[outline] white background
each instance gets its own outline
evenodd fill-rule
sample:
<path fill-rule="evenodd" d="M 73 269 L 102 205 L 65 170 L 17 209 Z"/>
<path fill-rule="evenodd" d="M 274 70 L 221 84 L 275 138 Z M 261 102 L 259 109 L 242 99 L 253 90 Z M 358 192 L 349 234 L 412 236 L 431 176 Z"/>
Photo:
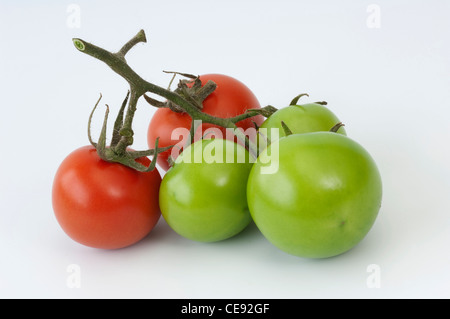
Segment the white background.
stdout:
<path fill-rule="evenodd" d="M 0 142 L 0 297 L 7 298 L 450 298 L 450 124 L 450 1 L 229 1 L 74 1 L 80 13 L 78 26 L 69 1 L 2 1 L 0 5 L 0 87 L 1 91 Z M 88 116 L 99 95 L 103 94 L 102 105 L 109 104 L 114 115 L 128 89 L 126 82 L 101 62 L 77 51 L 70 40 L 75 36 L 115 52 L 141 29 L 146 31 L 148 42 L 135 47 L 127 56 L 129 64 L 146 79 L 165 87 L 171 78 L 161 70 L 172 70 L 197 74 L 217 72 L 234 76 L 249 86 L 263 105 L 285 106 L 298 93 L 310 93 L 304 102 L 324 100 L 345 124 L 348 135 L 363 145 L 374 157 L 382 174 L 384 191 L 383 205 L 373 229 L 356 248 L 338 257 L 321 260 L 309 260 L 287 255 L 269 244 L 253 225 L 234 238 L 220 243 L 208 244 L 192 242 L 177 235 L 162 220 L 148 237 L 132 247 L 115 251 L 98 250 L 79 245 L 66 236 L 55 220 L 51 205 L 51 185 L 57 166 L 72 150 L 88 143 L 86 129 Z M 140 99 L 134 124 L 136 149 L 145 149 L 147 125 L 154 110 Z M 67 283 L 71 265 L 78 265 L 80 272 L 80 288 L 72 288 Z M 370 265 L 378 266 L 380 285 L 377 289 L 370 285 Z M 103 116 L 100 110 L 94 120 L 94 135 L 98 130 Z M 380 9 L 379 26 L 374 19 L 371 3 Z"/>

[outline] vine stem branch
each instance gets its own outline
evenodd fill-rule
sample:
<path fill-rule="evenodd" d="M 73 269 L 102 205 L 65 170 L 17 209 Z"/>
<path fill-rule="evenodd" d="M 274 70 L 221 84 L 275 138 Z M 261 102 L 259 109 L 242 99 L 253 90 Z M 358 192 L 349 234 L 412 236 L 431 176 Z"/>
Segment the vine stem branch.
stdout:
<path fill-rule="evenodd" d="M 248 145 L 250 153 L 256 157 L 258 154 L 258 148 L 241 130 L 237 129 L 236 123 L 242 120 L 261 114 L 269 109 L 251 110 L 239 116 L 228 118 L 221 118 L 212 116 L 203 112 L 181 96 L 174 92 L 154 84 L 146 81 L 133 70 L 127 63 L 125 57 L 129 50 L 139 43 L 146 42 L 145 32 L 141 30 L 116 53 L 112 53 L 95 45 L 78 38 L 74 38 L 73 42 L 76 48 L 81 52 L 91 56 L 105 63 L 115 72 L 126 80 L 130 86 L 130 98 L 127 112 L 121 132 L 121 138 L 115 148 L 116 153 L 125 152 L 127 146 L 131 145 L 133 138 L 132 123 L 138 99 L 147 92 L 150 92 L 165 98 L 177 105 L 185 112 L 189 114 L 192 120 L 197 120 L 223 127 L 232 129 L 237 138 Z"/>

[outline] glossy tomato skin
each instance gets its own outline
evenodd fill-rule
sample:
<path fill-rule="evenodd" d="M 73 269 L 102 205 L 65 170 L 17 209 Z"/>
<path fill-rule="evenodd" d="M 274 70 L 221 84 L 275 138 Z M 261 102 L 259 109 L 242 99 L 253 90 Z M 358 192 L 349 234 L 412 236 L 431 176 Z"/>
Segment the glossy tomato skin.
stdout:
<path fill-rule="evenodd" d="M 104 249 L 117 249 L 132 245 L 147 236 L 161 217 L 158 200 L 161 177 L 157 169 L 143 174 L 120 164 L 103 161 L 92 146 L 84 146 L 74 151 L 65 158 L 58 169 L 54 179 L 52 193 L 52 202 L 55 216 L 58 222 L 67 235 L 75 241 L 86 246 Z M 147 166 L 151 163 L 149 158 L 138 159 L 143 164 Z"/>
<path fill-rule="evenodd" d="M 339 118 L 328 108 L 326 106 L 316 103 L 308 103 L 310 104 L 297 105 L 293 105 L 279 109 L 268 118 L 264 122 L 260 127 L 260 130 L 263 135 L 268 137 L 270 141 L 276 140 L 277 136 L 272 136 L 272 128 L 278 129 L 279 137 L 284 137 L 285 133 L 282 127 L 281 122 L 283 121 L 291 131 L 295 134 L 324 131 L 329 131 L 335 125 L 340 122 Z M 347 136 L 345 129 L 342 125 L 336 132 Z"/>
<path fill-rule="evenodd" d="M 232 77 L 221 74 L 204 74 L 199 77 L 203 85 L 210 80 L 215 82 L 217 86 L 215 90 L 203 101 L 203 112 L 217 117 L 226 118 L 236 116 L 244 113 L 249 109 L 260 108 L 261 106 L 257 98 L 251 90 L 242 82 Z M 147 137 L 149 148 L 154 148 L 156 138 L 159 137 L 159 147 L 165 147 L 171 145 L 177 145 L 173 152 L 169 151 L 159 154 L 157 162 L 160 167 L 166 171 L 169 167 L 167 160 L 171 152 L 174 159 L 176 158 L 182 146 L 186 145 L 186 143 L 191 125 L 191 119 L 188 114 L 174 112 L 167 108 L 160 108 L 155 111 L 149 124 Z M 261 125 L 265 119 L 261 116 L 257 116 L 238 122 L 236 125 L 244 130 L 255 127 L 254 124 Z M 199 140 L 206 130 L 213 128 L 221 134 L 225 139 L 227 135 L 224 128 L 205 123 L 196 131 L 195 140 Z M 173 131 L 178 128 L 184 128 L 184 135 L 180 136 L 176 133 L 173 139 L 171 136 Z"/>
<path fill-rule="evenodd" d="M 240 145 L 228 140 L 215 139 L 197 141 L 185 149 L 177 159 L 173 167 L 168 170 L 163 179 L 160 190 L 160 203 L 162 215 L 171 228 L 180 235 L 190 240 L 202 242 L 214 242 L 224 240 L 233 237 L 247 227 L 251 220 L 247 205 L 246 188 L 247 180 L 252 164 L 250 160 L 248 151 Z M 213 149 L 217 152 L 224 152 L 219 156 L 222 160 L 215 160 L 211 154 Z M 234 150 L 232 155 L 228 150 Z"/>
<path fill-rule="evenodd" d="M 166 147 L 172 145 L 176 145 L 174 148 L 158 154 L 157 163 L 164 172 L 168 170 L 170 166 L 168 160 L 170 154 L 175 159 L 182 150 L 180 146 L 185 144 L 189 134 L 189 130 L 191 126 L 191 117 L 186 113 L 178 113 L 166 108 L 158 108 L 153 115 L 148 128 L 148 145 L 152 150 L 155 146 L 155 141 L 159 136 L 159 147 Z M 182 128 L 179 134 L 173 135 L 172 134 L 176 128 Z"/>
<path fill-rule="evenodd" d="M 368 152 L 356 142 L 343 135 L 329 132 L 317 132 L 287 136 L 275 141 L 259 156 L 250 173 L 247 192 L 249 208 L 255 223 L 267 239 L 278 248 L 292 255 L 310 258 L 323 258 L 335 256 L 344 253 L 359 243 L 368 233 L 375 221 L 380 208 L 382 196 L 382 184 L 380 174 L 374 161 Z M 277 168 L 268 174 L 262 174 L 262 168 L 272 165 Z M 278 148 L 278 155 L 267 155 Z"/>

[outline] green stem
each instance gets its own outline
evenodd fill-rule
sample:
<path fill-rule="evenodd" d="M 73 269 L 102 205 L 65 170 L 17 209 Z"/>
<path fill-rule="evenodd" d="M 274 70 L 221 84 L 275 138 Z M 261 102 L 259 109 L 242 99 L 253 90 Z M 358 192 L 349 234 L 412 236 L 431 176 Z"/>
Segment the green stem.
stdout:
<path fill-rule="evenodd" d="M 119 133 L 121 137 L 117 144 L 114 148 L 115 154 L 124 154 L 128 146 L 133 145 L 133 136 L 134 134 L 132 128 L 132 123 L 137 107 L 137 102 L 138 98 L 136 95 L 136 91 L 130 88 L 130 97 L 127 112 L 121 129 Z"/>
<path fill-rule="evenodd" d="M 95 105 L 93 109 L 90 114 L 88 121 L 88 139 L 90 143 L 93 147 L 97 148 L 97 143 L 94 142 L 92 138 L 91 131 L 91 124 L 93 115 L 102 97 L 102 94 L 100 94 L 100 96 Z"/>
<path fill-rule="evenodd" d="M 284 121 L 281 121 L 281 125 L 286 136 L 292 135 L 293 133 L 289 128 Z"/>
<path fill-rule="evenodd" d="M 129 105 L 121 133 L 121 138 L 115 147 L 115 152 L 120 154 L 125 152 L 126 147 L 132 144 L 133 138 L 133 134 L 131 126 L 138 99 L 147 92 L 150 92 L 165 98 L 183 109 L 184 112 L 188 113 L 193 120 L 200 120 L 204 122 L 227 128 L 233 128 L 236 137 L 249 146 L 250 153 L 255 157 L 259 154 L 256 146 L 244 133 L 237 129 L 236 123 L 244 119 L 257 115 L 254 111 L 232 118 L 221 118 L 212 116 L 203 112 L 197 107 L 176 93 L 146 81 L 135 72 L 126 62 L 125 55 L 132 47 L 141 42 L 146 42 L 145 32 L 142 29 L 138 34 L 125 44 L 117 53 L 113 53 L 78 38 L 74 38 L 73 42 L 76 48 L 80 51 L 106 63 L 111 69 L 125 79 L 130 84 L 130 98 Z"/>
<path fill-rule="evenodd" d="M 240 115 L 233 117 L 229 118 L 232 122 L 237 123 L 240 121 L 259 115 L 261 115 L 265 117 L 270 117 L 273 113 L 277 111 L 278 109 L 270 105 L 266 105 L 268 106 L 258 109 L 250 109 L 248 110 L 244 113 Z"/>
<path fill-rule="evenodd" d="M 121 48 L 117 54 L 123 57 L 123 59 L 128 52 L 128 51 L 137 44 L 141 42 L 142 42 L 146 43 L 146 39 L 145 32 L 142 30 L 140 30 L 136 35 Z"/>
<path fill-rule="evenodd" d="M 121 52 L 116 53 L 112 53 L 104 49 L 82 40 L 74 37 L 73 42 L 76 48 L 80 51 L 106 63 L 111 69 L 123 77 L 125 80 L 136 88 L 143 87 L 146 82 L 135 72 L 131 68 L 126 62 L 124 58 L 123 52 L 128 52 L 129 48 L 125 45 L 127 48 Z M 134 45 L 140 42 L 144 42 L 145 38 L 142 37 L 142 31 L 131 40 L 127 43 L 131 43 Z M 144 93 L 143 91 L 139 96 Z"/>
<path fill-rule="evenodd" d="M 299 99 L 304 96 L 308 96 L 308 97 L 310 96 L 306 93 L 301 93 L 303 94 L 300 94 L 293 99 L 290 103 L 289 105 L 291 106 L 293 105 L 297 105 Z"/>
<path fill-rule="evenodd" d="M 123 123 L 124 111 L 129 99 L 130 92 L 129 90 L 122 104 L 114 124 L 113 134 L 111 142 L 111 147 L 115 148 L 121 139 L 121 137 L 120 132 L 123 126 Z"/>
<path fill-rule="evenodd" d="M 342 127 L 346 125 L 341 122 L 340 122 L 336 124 L 330 129 L 330 132 L 338 133 L 336 132 Z"/>

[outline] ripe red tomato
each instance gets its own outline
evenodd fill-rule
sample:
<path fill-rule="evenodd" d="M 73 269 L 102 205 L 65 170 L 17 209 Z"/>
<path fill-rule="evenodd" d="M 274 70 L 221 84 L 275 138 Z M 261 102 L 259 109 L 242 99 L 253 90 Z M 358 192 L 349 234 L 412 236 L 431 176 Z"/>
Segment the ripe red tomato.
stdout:
<path fill-rule="evenodd" d="M 203 112 L 217 117 L 226 118 L 236 116 L 245 113 L 247 109 L 261 108 L 260 104 L 253 92 L 245 85 L 236 79 L 226 75 L 218 74 L 206 74 L 199 77 L 203 85 L 210 80 L 215 82 L 217 86 L 215 90 L 203 101 Z M 188 140 L 189 133 L 192 119 L 187 113 L 178 113 L 166 108 L 159 108 L 154 114 L 148 128 L 148 146 L 154 149 L 156 137 L 159 137 L 159 147 L 164 147 L 172 145 L 178 146 L 158 155 L 157 162 L 162 169 L 167 170 L 169 167 L 168 158 L 171 152 L 174 159 Z M 198 141 L 207 130 L 220 130 L 223 138 L 227 138 L 226 129 L 206 123 L 204 123 L 197 129 L 194 140 Z M 257 116 L 235 123 L 238 127 L 243 129 L 254 128 L 254 121 L 259 127 L 265 119 L 261 116 Z M 185 128 L 179 134 L 171 135 L 178 128 Z"/>
<path fill-rule="evenodd" d="M 158 199 L 161 176 L 155 168 L 152 172 L 141 173 L 117 163 L 111 163 L 100 159 L 95 148 L 91 146 L 84 146 L 74 151 L 65 158 L 58 169 L 54 179 L 52 194 L 52 202 L 56 219 L 68 236 L 77 242 L 90 247 L 106 249 L 118 249 L 134 244 L 149 234 L 161 216 Z M 137 160 L 148 167 L 151 161 L 147 158 L 142 158 Z"/>

